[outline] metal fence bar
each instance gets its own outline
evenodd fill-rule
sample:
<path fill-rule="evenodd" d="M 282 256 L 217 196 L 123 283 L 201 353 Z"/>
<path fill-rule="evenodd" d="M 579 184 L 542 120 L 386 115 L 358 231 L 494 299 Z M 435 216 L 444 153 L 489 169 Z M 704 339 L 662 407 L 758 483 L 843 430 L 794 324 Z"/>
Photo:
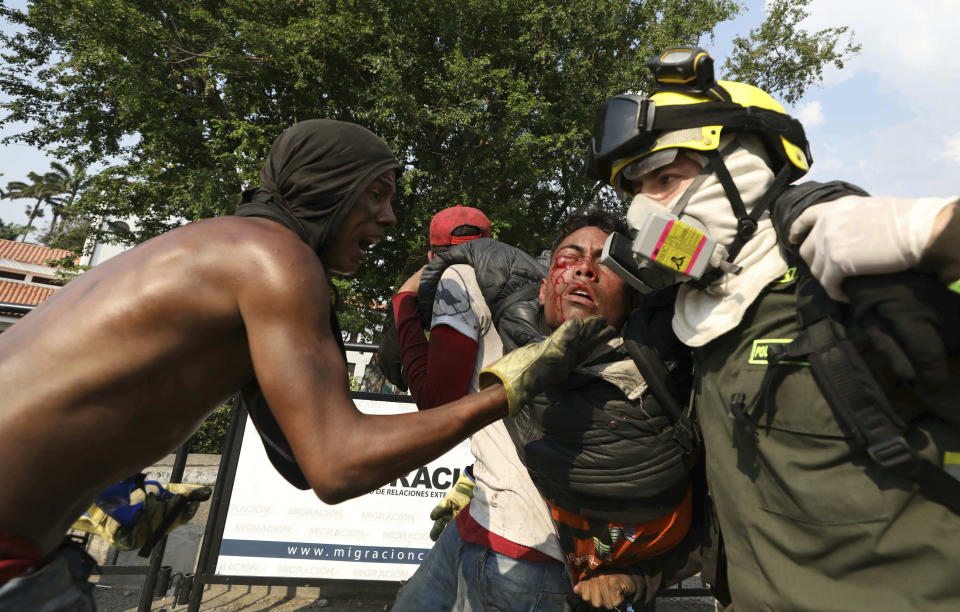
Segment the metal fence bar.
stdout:
<path fill-rule="evenodd" d="M 102 576 L 117 575 L 146 575 L 150 570 L 149 566 L 115 565 L 99 565 L 96 573 Z"/>
<path fill-rule="evenodd" d="M 163 535 L 154 547 L 151 556 L 151 560 L 139 603 L 138 612 L 148 612 L 151 607 L 164 554 L 167 540 L 167 536 Z M 188 438 L 179 448 L 173 464 L 169 483 L 181 483 L 185 469 L 190 441 Z M 162 590 L 166 591 L 166 585 L 161 585 Z"/>
<path fill-rule="evenodd" d="M 206 578 L 214 574 L 216 558 L 219 551 L 237 465 L 247 414 L 243 404 L 235 397 L 217 476 L 214 492 L 211 499 L 207 524 L 204 532 L 196 570 L 192 578 L 184 588 L 189 589 L 188 612 L 198 612 Z M 186 575 L 182 581 L 188 581 Z"/>

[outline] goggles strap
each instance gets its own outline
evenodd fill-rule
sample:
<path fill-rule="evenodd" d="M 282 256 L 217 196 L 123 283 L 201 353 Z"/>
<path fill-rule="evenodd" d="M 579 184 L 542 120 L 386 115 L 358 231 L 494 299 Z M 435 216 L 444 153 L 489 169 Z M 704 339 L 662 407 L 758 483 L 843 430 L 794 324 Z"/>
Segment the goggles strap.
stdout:
<path fill-rule="evenodd" d="M 738 225 L 745 218 L 749 217 L 737 187 L 722 157 L 729 153 L 734 147 L 727 146 L 723 151 L 716 151 L 716 150 L 704 152 L 711 159 L 714 171 L 726 194 L 734 213 L 738 220 Z M 738 237 L 740 237 L 740 231 L 738 228 Z M 734 144 L 734 140 L 729 144 Z"/>
<path fill-rule="evenodd" d="M 694 180 L 688 187 L 671 210 L 671 214 L 677 217 L 681 215 L 690 199 L 699 189 L 702 184 L 710 175 L 714 173 L 717 162 L 722 163 L 722 158 L 734 150 L 738 145 L 735 140 L 730 142 L 716 155 L 711 155 L 717 151 L 704 151 L 698 152 L 707 156 L 707 162 Z"/>
<path fill-rule="evenodd" d="M 732 97 L 728 91 L 718 83 L 714 83 L 708 90 L 704 92 L 707 95 L 716 100 L 723 102 L 733 102 Z"/>
<path fill-rule="evenodd" d="M 778 134 L 807 151 L 808 143 L 801 122 L 781 112 L 755 107 L 746 107 L 730 102 L 709 102 L 693 104 L 656 107 L 653 124 L 648 131 L 663 132 L 696 127 L 719 125 L 729 131 L 752 131 Z"/>

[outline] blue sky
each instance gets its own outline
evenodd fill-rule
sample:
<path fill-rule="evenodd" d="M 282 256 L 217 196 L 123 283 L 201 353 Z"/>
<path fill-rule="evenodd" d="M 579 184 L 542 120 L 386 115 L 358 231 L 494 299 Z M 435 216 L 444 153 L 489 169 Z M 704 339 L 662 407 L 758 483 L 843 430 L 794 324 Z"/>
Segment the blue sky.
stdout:
<path fill-rule="evenodd" d="M 953 47 L 960 21 L 960 3 L 953 0 L 813 0 L 805 27 L 812 31 L 838 25 L 849 25 L 863 50 L 841 70 L 827 69 L 822 87 L 810 89 L 803 100 L 787 110 L 804 123 L 815 160 L 809 178 L 822 181 L 840 179 L 852 182 L 877 195 L 908 196 L 948 196 L 960 194 L 960 114 L 954 111 L 960 100 L 960 69 Z M 25 179 L 27 171 L 46 171 L 50 160 L 39 151 L 23 145 L 0 146 L 0 182 Z M 747 9 L 735 20 L 718 26 L 714 43 L 703 41 L 721 66 L 733 35 L 745 34 L 763 20 L 764 0 L 747 0 Z M 0 220 L 24 222 L 23 201 L 0 200 Z M 5 0 L 8 6 L 23 7 L 26 0 Z M 4 129 L 0 136 L 16 130 Z"/>
<path fill-rule="evenodd" d="M 808 24 L 813 31 L 834 24 L 849 24 L 864 50 L 840 71 L 832 69 L 825 76 L 823 88 L 811 91 L 792 111 L 806 126 L 815 161 L 811 177 L 817 180 L 839 178 L 855 183 L 878 195 L 909 196 L 948 196 L 960 193 L 960 117 L 955 110 L 960 94 L 960 69 L 953 57 L 960 15 L 960 3 L 950 0 L 925 0 L 921 3 L 902 0 L 813 0 Z"/>

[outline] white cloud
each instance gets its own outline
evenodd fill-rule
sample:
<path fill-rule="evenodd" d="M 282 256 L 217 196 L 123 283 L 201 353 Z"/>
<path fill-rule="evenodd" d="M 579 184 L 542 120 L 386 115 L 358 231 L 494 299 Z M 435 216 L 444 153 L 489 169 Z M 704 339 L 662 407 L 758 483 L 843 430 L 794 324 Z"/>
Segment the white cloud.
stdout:
<path fill-rule="evenodd" d="M 920 197 L 925 196 L 946 197 L 960 195 L 957 166 L 960 161 L 960 131 L 952 130 L 954 137 L 946 138 L 928 118 L 917 117 L 903 122 L 878 127 L 868 132 L 844 133 L 825 129 L 811 139 L 814 161 L 811 172 L 806 178 L 817 181 L 842 180 L 858 185 L 873 194 L 900 197 Z"/>
<path fill-rule="evenodd" d="M 960 132 L 957 132 L 951 137 L 944 138 L 944 146 L 943 157 L 957 164 L 960 164 Z"/>
<path fill-rule="evenodd" d="M 910 196 L 950 196 L 960 193 L 960 178 L 957 171 L 960 160 L 960 119 L 954 110 L 960 93 L 954 50 L 960 16 L 960 3 L 955 0 L 813 0 L 808 7 L 811 16 L 801 25 L 809 31 L 848 25 L 856 43 L 863 47 L 859 55 L 846 62 L 843 70 L 825 69 L 823 91 L 816 96 L 823 105 L 820 114 L 830 116 L 829 124 L 809 132 L 816 162 L 809 177 L 815 180 L 844 179 L 879 195 Z M 793 111 L 808 129 L 815 125 L 805 113 L 817 118 L 812 101 Z"/>
<path fill-rule="evenodd" d="M 823 105 L 818 101 L 814 100 L 801 105 L 793 114 L 804 126 L 807 129 L 823 124 L 826 120 L 823 111 Z"/>
<path fill-rule="evenodd" d="M 906 105 L 919 112 L 950 106 L 960 93 L 960 80 L 956 79 L 956 69 L 954 63 L 957 25 L 960 21 L 960 3 L 953 0 L 925 0 L 918 2 L 911 0 L 813 0 L 808 8 L 810 15 L 802 26 L 810 31 L 839 26 L 849 26 L 857 43 L 862 45 L 861 53 L 846 63 L 843 70 L 830 69 L 825 72 L 825 85 L 829 86 L 849 79 L 861 72 L 874 75 Z"/>

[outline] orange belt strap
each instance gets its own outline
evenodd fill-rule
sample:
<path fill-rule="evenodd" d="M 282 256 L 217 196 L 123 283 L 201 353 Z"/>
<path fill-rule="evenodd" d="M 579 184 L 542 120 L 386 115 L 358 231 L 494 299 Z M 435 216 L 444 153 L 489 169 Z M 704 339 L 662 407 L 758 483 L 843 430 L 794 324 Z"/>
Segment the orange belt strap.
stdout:
<path fill-rule="evenodd" d="M 689 531 L 692 511 L 692 488 L 679 506 L 663 516 L 648 522 L 636 524 L 619 523 L 600 519 L 593 519 L 564 510 L 547 502 L 558 533 L 561 545 L 572 572 L 575 583 L 583 579 L 592 571 L 600 567 L 625 567 L 640 561 L 655 557 L 678 545 Z"/>

